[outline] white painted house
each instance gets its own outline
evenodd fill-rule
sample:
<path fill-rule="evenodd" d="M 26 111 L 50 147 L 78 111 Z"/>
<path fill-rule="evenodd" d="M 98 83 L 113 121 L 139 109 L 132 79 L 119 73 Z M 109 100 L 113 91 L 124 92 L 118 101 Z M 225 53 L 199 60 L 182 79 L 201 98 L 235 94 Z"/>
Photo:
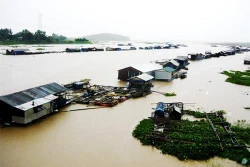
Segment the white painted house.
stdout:
<path fill-rule="evenodd" d="M 165 68 L 158 70 L 155 71 L 155 79 L 157 80 L 161 80 L 170 81 L 174 79 L 174 77 L 176 70 L 170 67 L 165 67 Z"/>

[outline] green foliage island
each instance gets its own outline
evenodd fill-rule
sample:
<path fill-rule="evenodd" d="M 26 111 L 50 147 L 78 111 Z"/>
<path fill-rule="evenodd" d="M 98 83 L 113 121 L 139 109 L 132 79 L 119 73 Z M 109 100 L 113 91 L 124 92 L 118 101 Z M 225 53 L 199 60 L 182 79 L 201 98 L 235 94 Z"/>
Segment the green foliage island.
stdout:
<path fill-rule="evenodd" d="M 228 71 L 224 71 L 220 73 L 228 76 L 228 79 L 227 77 L 226 82 L 228 82 L 240 85 L 250 86 L 250 70 L 247 70 L 243 72 L 241 71 L 235 71 L 232 70 Z"/>
<path fill-rule="evenodd" d="M 168 96 L 174 96 L 178 95 L 174 92 L 170 93 L 166 93 L 163 95 Z"/>
<path fill-rule="evenodd" d="M 216 117 L 209 116 L 211 121 L 213 122 L 217 132 L 221 138 L 220 142 L 214 133 L 214 132 L 209 122 L 206 118 L 206 114 L 202 113 L 198 111 L 190 111 L 188 110 L 183 112 L 185 113 L 199 119 L 195 121 L 191 121 L 187 119 L 183 120 L 168 120 L 163 130 L 160 130 L 155 127 L 159 126 L 156 124 L 154 119 L 144 119 L 137 125 L 132 134 L 136 138 L 144 145 L 153 146 L 160 150 L 164 154 L 168 154 L 176 157 L 180 160 L 207 160 L 216 156 L 229 159 L 235 161 L 244 165 L 249 165 L 250 153 L 247 146 L 250 144 L 250 126 L 244 121 L 238 121 L 235 125 L 229 123 L 232 133 L 229 135 L 236 138 L 239 144 L 239 146 L 232 145 L 232 142 L 228 134 L 226 133 L 224 128 L 220 125 L 221 121 L 226 122 L 226 119 L 221 120 Z M 222 111 L 217 111 L 223 115 L 226 112 Z M 167 119 L 165 118 L 158 118 L 161 119 Z M 160 123 L 163 124 L 164 121 Z"/>
<path fill-rule="evenodd" d="M 6 29 L 0 29 L 0 45 L 7 45 L 26 44 L 91 44 L 91 43 L 88 39 L 84 38 L 78 38 L 74 40 L 68 40 L 66 36 L 55 34 L 54 33 L 50 36 L 47 36 L 45 31 L 38 30 L 34 33 L 33 33 L 26 29 L 22 31 L 15 34 L 13 34 L 11 29 L 4 28 Z"/>

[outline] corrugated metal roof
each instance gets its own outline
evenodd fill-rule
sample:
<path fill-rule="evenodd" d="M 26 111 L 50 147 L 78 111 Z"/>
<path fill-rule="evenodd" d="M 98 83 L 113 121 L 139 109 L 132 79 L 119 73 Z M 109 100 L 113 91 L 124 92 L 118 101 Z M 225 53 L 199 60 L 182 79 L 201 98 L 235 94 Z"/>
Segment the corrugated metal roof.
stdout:
<path fill-rule="evenodd" d="M 176 66 L 177 66 L 178 68 L 179 64 L 177 61 L 173 60 L 169 61 Z"/>
<path fill-rule="evenodd" d="M 51 95 L 41 98 L 36 99 L 20 105 L 16 106 L 15 107 L 21 110 L 25 111 L 27 110 L 38 106 L 49 102 L 57 98 L 57 96 Z"/>
<path fill-rule="evenodd" d="M 0 96 L 0 100 L 14 107 L 20 106 L 26 103 L 31 102 L 37 99 L 46 98 L 44 97 L 48 98 L 50 94 L 51 95 L 61 93 L 67 90 L 66 88 L 54 82 L 55 83 L 52 83 L 44 85 L 38 87 L 32 88 L 18 92 L 15 93 L 2 96 Z"/>
<path fill-rule="evenodd" d="M 131 66 L 131 67 L 136 69 L 142 72 L 148 72 L 157 70 L 162 69 L 162 66 L 158 64 L 153 63 L 149 63 L 147 64 L 137 65 Z"/>
<path fill-rule="evenodd" d="M 128 80 L 132 80 L 138 78 L 142 80 L 147 81 L 154 79 L 154 77 L 150 75 L 144 73 L 144 74 L 139 75 L 131 78 Z"/>

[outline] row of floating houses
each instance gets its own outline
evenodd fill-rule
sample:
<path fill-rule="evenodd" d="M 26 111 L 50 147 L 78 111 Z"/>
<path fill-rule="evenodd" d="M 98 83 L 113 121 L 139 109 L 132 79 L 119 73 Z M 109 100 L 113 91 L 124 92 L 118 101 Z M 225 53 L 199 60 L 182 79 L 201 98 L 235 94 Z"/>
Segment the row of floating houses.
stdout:
<path fill-rule="evenodd" d="M 118 70 L 118 79 L 125 81 L 128 81 L 126 87 L 118 87 L 95 85 L 90 85 L 89 80 L 85 81 L 73 82 L 75 83 L 64 85 L 60 85 L 56 83 L 52 83 L 25 90 L 8 95 L 0 96 L 0 118 L 6 123 L 28 124 L 40 118 L 58 111 L 62 107 L 73 102 L 84 104 L 108 107 L 112 107 L 132 97 L 132 98 L 143 97 L 151 93 L 152 82 L 153 78 L 163 80 L 170 81 L 174 78 L 174 74 L 181 68 L 180 64 L 184 67 L 188 64 L 188 60 L 182 57 L 178 57 L 174 60 L 169 60 L 163 65 L 157 61 L 154 63 L 150 63 L 142 65 L 133 66 Z M 177 61 L 182 62 L 182 63 L 178 63 Z"/>
<path fill-rule="evenodd" d="M 90 85 L 89 80 L 76 82 L 66 85 L 61 85 L 56 83 L 52 83 L 25 90 L 11 94 L 0 96 L 0 119 L 2 119 L 4 123 L 8 123 L 27 124 L 47 115 L 57 112 L 62 107 L 73 102 L 84 104 L 102 106 L 107 107 L 111 107 L 132 97 L 142 97 L 151 93 L 152 81 L 153 79 L 158 80 L 171 81 L 176 78 L 185 78 L 187 73 L 182 70 L 186 70 L 190 60 L 204 60 L 206 55 L 214 55 L 206 51 L 205 55 L 199 53 L 193 55 L 202 56 L 202 58 L 194 58 L 186 56 L 179 56 L 171 60 L 158 60 L 142 65 L 137 65 L 131 66 L 118 70 L 118 80 L 127 81 L 126 87 L 118 87 L 95 85 Z M 225 54 L 225 52 L 219 52 L 214 54 Z"/>
<path fill-rule="evenodd" d="M 162 49 L 171 49 L 175 48 L 176 49 L 182 46 L 182 47 L 186 47 L 186 45 L 182 44 L 176 44 L 178 45 L 170 44 L 162 45 L 150 46 L 146 46 L 142 47 L 142 46 L 138 48 L 134 46 L 130 43 L 126 44 L 119 44 L 116 46 L 109 46 L 105 48 L 101 47 L 90 47 L 72 48 L 66 48 L 65 51 L 46 51 L 32 52 L 28 49 L 15 49 L 9 50 L 7 49 L 5 54 L 8 55 L 22 55 L 41 54 L 55 53 L 72 52 L 83 52 L 102 51 L 122 51 L 137 50 L 137 49 L 141 50 L 145 50 Z"/>
<path fill-rule="evenodd" d="M 173 44 L 157 45 L 153 46 L 135 47 L 130 43 L 126 45 L 122 44 L 118 44 L 117 46 L 109 46 L 105 48 L 101 47 L 91 47 L 71 48 L 66 48 L 65 51 L 46 51 L 32 52 L 28 49 L 18 49 L 6 50 L 6 55 L 21 55 L 40 54 L 56 53 L 71 52 L 83 52 L 102 51 L 119 51 L 140 50 L 146 50 L 173 49 L 177 49 L 180 47 L 185 47 L 187 46 L 183 44 L 179 44 L 175 45 Z M 224 51 L 223 51 L 213 54 L 211 52 L 207 52 L 205 55 L 201 54 L 190 54 L 192 60 L 199 60 L 204 58 L 217 57 L 229 55 L 234 55 L 235 53 L 239 53 L 243 52 L 250 51 L 250 48 L 246 47 L 235 46 L 231 46 L 230 50 Z"/>
<path fill-rule="evenodd" d="M 127 81 L 129 78 L 137 76 L 142 74 L 146 74 L 152 76 L 156 80 L 171 81 L 175 78 L 177 78 L 178 74 L 182 73 L 185 78 L 185 74 L 187 73 L 179 70 L 183 69 L 186 70 L 188 69 L 187 66 L 189 64 L 187 56 L 179 56 L 174 59 L 171 60 L 153 61 L 150 63 L 139 65 L 137 65 L 126 67 L 122 69 L 118 70 L 118 79 L 122 81 Z"/>

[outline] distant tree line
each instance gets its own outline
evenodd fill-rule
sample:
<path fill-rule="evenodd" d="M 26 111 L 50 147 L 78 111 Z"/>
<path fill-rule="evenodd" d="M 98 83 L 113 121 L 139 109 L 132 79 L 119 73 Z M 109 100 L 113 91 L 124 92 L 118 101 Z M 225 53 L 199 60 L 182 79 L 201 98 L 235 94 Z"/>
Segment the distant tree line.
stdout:
<path fill-rule="evenodd" d="M 75 41 L 80 42 L 89 41 L 85 38 L 79 38 L 75 39 Z"/>
<path fill-rule="evenodd" d="M 55 34 L 53 32 L 52 36 L 47 36 L 45 31 L 38 30 L 34 33 L 33 33 L 26 29 L 22 30 L 22 31 L 15 34 L 13 34 L 12 30 L 7 28 L 3 29 L 0 29 L 0 42 L 3 43 L 24 43 L 28 44 L 43 43 L 74 43 L 74 41 L 68 41 L 66 36 Z M 79 38 L 75 39 L 75 42 L 89 42 L 87 39 L 83 38 Z"/>

